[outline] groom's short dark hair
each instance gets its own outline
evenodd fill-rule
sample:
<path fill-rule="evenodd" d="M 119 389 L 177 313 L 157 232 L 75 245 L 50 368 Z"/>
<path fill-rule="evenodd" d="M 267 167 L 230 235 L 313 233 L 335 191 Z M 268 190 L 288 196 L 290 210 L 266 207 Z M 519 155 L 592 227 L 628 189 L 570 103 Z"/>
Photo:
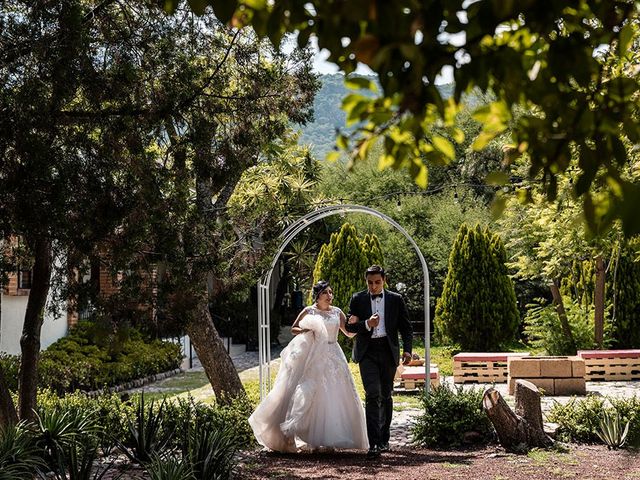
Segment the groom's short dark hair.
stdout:
<path fill-rule="evenodd" d="M 366 277 L 370 275 L 379 274 L 384 278 L 385 278 L 385 269 L 378 265 L 373 265 L 369 267 L 368 267 L 365 273 L 365 277 Z"/>

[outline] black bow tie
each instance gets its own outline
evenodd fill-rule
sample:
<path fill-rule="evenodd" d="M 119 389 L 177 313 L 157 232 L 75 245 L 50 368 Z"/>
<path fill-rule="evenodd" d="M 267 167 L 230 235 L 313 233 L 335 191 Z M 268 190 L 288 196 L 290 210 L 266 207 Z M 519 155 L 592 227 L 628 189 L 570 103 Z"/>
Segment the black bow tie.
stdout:
<path fill-rule="evenodd" d="M 383 298 L 383 294 L 381 293 L 379 294 L 371 294 L 371 299 L 382 298 Z"/>

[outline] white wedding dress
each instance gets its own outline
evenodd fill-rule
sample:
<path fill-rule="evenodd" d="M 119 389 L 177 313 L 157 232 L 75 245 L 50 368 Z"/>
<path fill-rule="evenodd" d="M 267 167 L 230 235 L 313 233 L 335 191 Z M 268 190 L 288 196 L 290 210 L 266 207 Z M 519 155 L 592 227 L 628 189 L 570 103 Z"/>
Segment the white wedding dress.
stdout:
<path fill-rule="evenodd" d="M 337 341 L 340 322 L 340 310 L 333 306 L 329 312 L 312 307 L 307 307 L 307 314 L 299 321 L 299 326 L 310 331 L 297 335 L 281 353 L 281 363 L 273 388 L 251 416 L 249 422 L 259 443 L 272 450 L 282 452 L 293 452 L 303 449 L 332 448 L 355 449 L 367 449 L 368 444 L 364 411 L 345 357 Z"/>

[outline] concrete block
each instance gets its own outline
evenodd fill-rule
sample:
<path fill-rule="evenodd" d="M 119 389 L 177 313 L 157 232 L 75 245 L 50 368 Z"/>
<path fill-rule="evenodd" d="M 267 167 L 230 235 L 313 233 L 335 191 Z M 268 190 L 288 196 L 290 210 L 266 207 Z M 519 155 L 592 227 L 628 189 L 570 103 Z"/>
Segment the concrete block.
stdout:
<path fill-rule="evenodd" d="M 513 396 L 515 392 L 515 384 L 516 380 L 525 380 L 531 382 L 544 392 L 541 393 L 548 396 L 554 395 L 554 379 L 547 379 L 538 377 L 532 378 L 514 378 L 510 377 L 508 383 L 508 393 Z"/>
<path fill-rule="evenodd" d="M 540 358 L 540 376 L 546 378 L 570 378 L 572 375 L 572 369 L 571 360 L 567 357 L 560 357 L 556 358 Z"/>
<path fill-rule="evenodd" d="M 554 395 L 586 395 L 586 386 L 584 378 L 560 378 L 554 379 Z"/>
<path fill-rule="evenodd" d="M 512 357 L 508 359 L 508 373 L 510 377 L 523 378 L 529 378 L 540 377 L 540 363 L 534 357 L 528 358 L 514 358 Z"/>
<path fill-rule="evenodd" d="M 572 377 L 577 378 L 584 378 L 586 374 L 585 364 L 585 360 L 579 357 L 575 356 L 574 357 L 570 357 L 572 369 Z"/>

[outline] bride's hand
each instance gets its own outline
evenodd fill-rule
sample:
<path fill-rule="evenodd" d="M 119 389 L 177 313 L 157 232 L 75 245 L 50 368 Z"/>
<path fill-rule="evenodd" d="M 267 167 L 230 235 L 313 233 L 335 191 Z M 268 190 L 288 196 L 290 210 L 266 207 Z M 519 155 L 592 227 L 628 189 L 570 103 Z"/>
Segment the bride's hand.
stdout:
<path fill-rule="evenodd" d="M 355 324 L 359 321 L 359 317 L 355 316 L 356 315 L 351 315 L 348 320 L 348 323 L 351 324 Z"/>

